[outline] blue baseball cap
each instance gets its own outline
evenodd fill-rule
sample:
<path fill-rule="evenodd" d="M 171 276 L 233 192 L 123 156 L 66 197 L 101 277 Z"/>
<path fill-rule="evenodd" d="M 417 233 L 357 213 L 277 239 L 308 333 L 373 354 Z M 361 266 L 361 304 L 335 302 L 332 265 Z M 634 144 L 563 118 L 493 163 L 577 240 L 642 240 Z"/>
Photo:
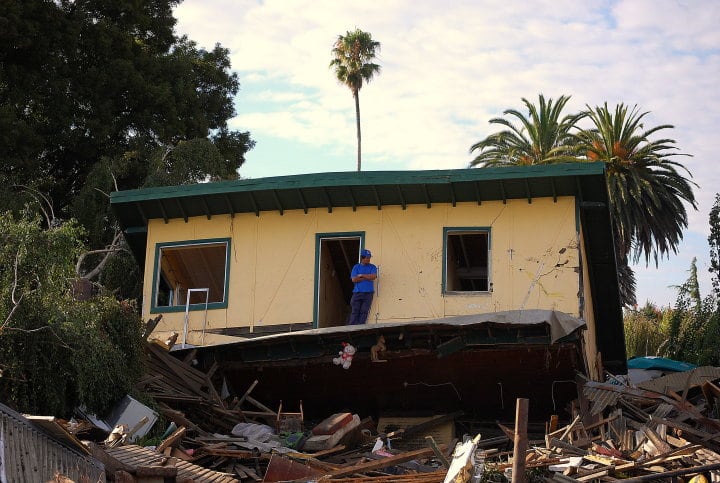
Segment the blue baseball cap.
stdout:
<path fill-rule="evenodd" d="M 372 257 L 371 251 L 366 249 L 362 249 L 360 253 L 361 257 L 364 258 Z"/>

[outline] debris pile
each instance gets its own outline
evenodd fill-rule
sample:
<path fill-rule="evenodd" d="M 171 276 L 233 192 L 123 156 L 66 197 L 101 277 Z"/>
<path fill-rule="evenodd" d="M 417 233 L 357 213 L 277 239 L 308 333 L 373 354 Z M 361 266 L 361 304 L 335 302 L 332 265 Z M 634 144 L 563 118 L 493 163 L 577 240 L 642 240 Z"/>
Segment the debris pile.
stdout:
<path fill-rule="evenodd" d="M 695 477 L 695 482 L 720 481 L 720 422 L 717 418 L 720 388 L 707 377 L 710 373 L 716 381 L 720 376 L 720 368 L 699 368 L 688 372 L 654 380 L 653 387 L 664 387 L 664 393 L 625 385 L 617 378 L 611 377 L 612 382 L 579 381 L 581 389 L 575 417 L 569 425 L 558 428 L 549 423 L 544 439 L 544 444 L 534 445 L 525 452 L 523 464 L 526 471 L 541 472 L 544 478 L 563 482 L 623 479 L 627 483 L 675 478 L 681 475 L 687 481 Z M 508 455 L 504 462 L 491 452 L 484 451 L 482 455 L 485 467 L 505 473 L 514 463 L 514 455 Z M 680 395 L 671 388 L 680 379 L 685 389 Z"/>
<path fill-rule="evenodd" d="M 122 430 L 111 432 L 101 444 L 88 443 L 93 455 L 104 463 L 109 480 L 128 482 L 159 481 L 232 482 L 331 482 L 336 483 L 449 482 L 511 481 L 513 471 L 525 476 L 517 480 L 574 482 L 623 480 L 628 483 L 681 477 L 694 483 L 720 482 L 720 422 L 718 416 L 720 368 L 706 367 L 662 377 L 634 386 L 611 374 L 607 382 L 588 381 L 578 376 L 578 399 L 571 405 L 567 424 L 561 425 L 559 416 L 552 416 L 540 431 L 527 434 L 527 412 L 522 413 L 519 399 L 515 426 L 497 423 L 492 430 L 455 436 L 462 412 L 415 418 L 389 418 L 378 421 L 349 412 L 331 414 L 321 421 L 308 421 L 301 403 L 290 411 L 280 403 L 276 411 L 250 396 L 258 381 L 251 382 L 243 395 L 221 397 L 211 380 L 215 367 L 204 373 L 193 367 L 192 351 L 182 360 L 170 355 L 161 345 L 150 343 L 147 349 L 147 372 L 140 386 L 159 403 L 159 410 L 169 426 L 157 445 L 142 447 L 133 443 Z M 74 424 L 87 433 L 87 424 Z"/>

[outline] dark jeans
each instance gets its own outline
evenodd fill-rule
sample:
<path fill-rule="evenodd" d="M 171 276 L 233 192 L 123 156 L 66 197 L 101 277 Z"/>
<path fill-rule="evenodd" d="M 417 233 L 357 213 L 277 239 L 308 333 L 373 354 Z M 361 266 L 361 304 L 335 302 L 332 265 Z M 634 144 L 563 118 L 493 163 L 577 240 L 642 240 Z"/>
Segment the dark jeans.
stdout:
<path fill-rule="evenodd" d="M 352 296 L 350 304 L 351 306 L 351 313 L 348 325 L 356 325 L 365 324 L 367 319 L 372 302 L 374 293 L 372 292 L 354 292 Z"/>

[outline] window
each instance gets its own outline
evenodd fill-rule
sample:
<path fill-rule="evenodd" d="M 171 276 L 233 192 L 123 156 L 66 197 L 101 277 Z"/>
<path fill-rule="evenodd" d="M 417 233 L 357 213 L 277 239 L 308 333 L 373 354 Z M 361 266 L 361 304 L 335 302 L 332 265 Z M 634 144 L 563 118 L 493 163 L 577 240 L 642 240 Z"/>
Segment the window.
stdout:
<path fill-rule="evenodd" d="M 477 228 L 444 228 L 444 265 L 443 280 L 445 293 L 470 292 L 490 292 L 489 262 L 490 258 L 490 234 L 489 229 Z"/>
<path fill-rule="evenodd" d="M 223 240 L 210 240 L 157 245 L 153 297 L 153 308 L 166 309 L 175 307 L 179 310 L 183 310 L 188 302 L 188 290 L 190 294 L 189 305 L 197 305 L 197 309 L 204 309 L 207 297 L 208 308 L 221 308 L 227 306 L 227 286 L 229 239 Z"/>

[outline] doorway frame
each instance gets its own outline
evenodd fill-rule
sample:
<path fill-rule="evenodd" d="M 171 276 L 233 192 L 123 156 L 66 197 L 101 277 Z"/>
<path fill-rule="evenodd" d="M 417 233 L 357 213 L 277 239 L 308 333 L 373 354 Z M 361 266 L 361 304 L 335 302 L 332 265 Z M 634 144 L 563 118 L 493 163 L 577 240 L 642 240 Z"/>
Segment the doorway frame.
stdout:
<path fill-rule="evenodd" d="M 321 243 L 323 239 L 340 239 L 359 238 L 358 262 L 360 251 L 365 248 L 365 231 L 351 231 L 347 232 L 338 232 L 316 233 L 314 271 L 314 286 L 313 309 L 313 328 L 318 328 L 319 320 L 319 299 L 320 277 L 321 247 Z"/>

